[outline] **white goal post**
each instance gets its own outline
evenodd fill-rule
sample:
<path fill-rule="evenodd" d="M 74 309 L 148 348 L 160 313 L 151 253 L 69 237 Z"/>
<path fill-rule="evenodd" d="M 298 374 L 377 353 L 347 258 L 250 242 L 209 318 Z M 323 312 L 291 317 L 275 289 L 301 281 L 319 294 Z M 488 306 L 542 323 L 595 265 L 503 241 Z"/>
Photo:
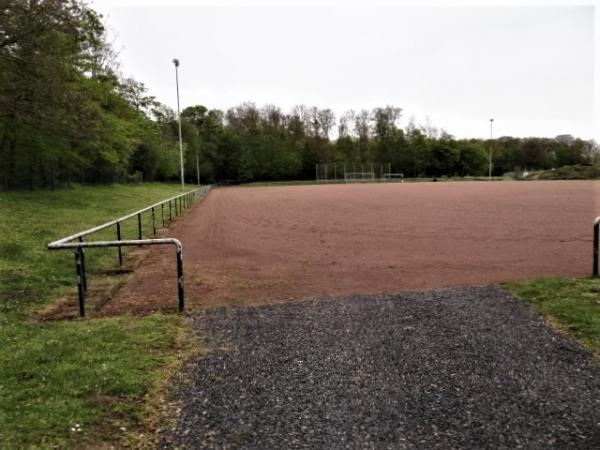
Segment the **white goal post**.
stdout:
<path fill-rule="evenodd" d="M 368 171 L 370 172 L 344 172 L 344 180 L 346 183 L 357 182 L 363 182 L 363 181 L 367 182 L 371 181 L 372 182 L 376 180 L 375 172 Z"/>
<path fill-rule="evenodd" d="M 387 173 L 383 174 L 383 182 L 388 182 L 393 180 L 394 179 L 398 179 L 401 181 L 400 182 L 404 183 L 404 174 L 402 173 Z"/>
<path fill-rule="evenodd" d="M 391 163 L 379 164 L 381 163 L 360 163 L 356 164 L 336 163 L 317 163 L 315 166 L 315 181 L 317 184 L 322 183 L 344 183 L 367 182 L 384 182 L 388 180 L 384 177 L 392 172 Z"/>

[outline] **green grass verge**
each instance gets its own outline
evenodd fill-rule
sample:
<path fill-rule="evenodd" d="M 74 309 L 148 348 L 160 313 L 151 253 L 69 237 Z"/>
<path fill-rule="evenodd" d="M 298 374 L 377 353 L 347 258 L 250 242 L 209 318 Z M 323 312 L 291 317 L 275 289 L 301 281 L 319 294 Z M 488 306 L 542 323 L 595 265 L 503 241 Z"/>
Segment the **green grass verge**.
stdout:
<path fill-rule="evenodd" d="M 61 293 L 74 291 L 75 281 L 72 251 L 47 251 L 45 245 L 51 241 L 120 216 L 181 192 L 177 185 L 144 184 L 131 186 L 81 187 L 61 191 L 16 192 L 0 193 L 0 366 L 0 447 L 7 448 L 71 446 L 115 442 L 141 423 L 146 395 L 164 376 L 164 368 L 176 359 L 177 336 L 181 326 L 179 317 L 159 314 L 134 319 L 130 317 L 80 320 L 40 324 L 29 318 L 33 310 Z M 89 250 L 87 260 L 90 273 L 114 265 L 115 249 Z M 123 227 L 124 237 L 136 237 L 136 223 L 132 220 Z M 103 237 L 112 238 L 113 230 L 108 230 Z M 148 216 L 145 225 L 149 231 Z"/>
<path fill-rule="evenodd" d="M 504 284 L 513 294 L 531 304 L 539 313 L 547 318 L 552 325 L 573 336 L 598 357 L 600 357 L 600 278 L 585 278 L 575 279 L 553 278 L 543 278 L 522 282 L 508 283 Z"/>

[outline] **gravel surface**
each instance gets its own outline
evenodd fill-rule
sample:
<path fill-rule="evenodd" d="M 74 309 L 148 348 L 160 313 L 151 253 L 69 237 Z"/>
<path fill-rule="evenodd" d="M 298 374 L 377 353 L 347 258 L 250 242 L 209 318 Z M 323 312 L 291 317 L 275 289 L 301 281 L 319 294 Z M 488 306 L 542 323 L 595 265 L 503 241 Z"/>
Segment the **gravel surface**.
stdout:
<path fill-rule="evenodd" d="M 211 309 L 193 319 L 201 343 L 213 351 L 189 360 L 184 373 L 190 381 L 178 389 L 177 397 L 183 402 L 176 429 L 163 432 L 163 448 L 294 448 L 495 449 L 600 448 L 600 366 L 574 342 L 553 332 L 529 307 L 499 288 L 489 286 L 374 296 L 359 296 L 253 307 Z"/>

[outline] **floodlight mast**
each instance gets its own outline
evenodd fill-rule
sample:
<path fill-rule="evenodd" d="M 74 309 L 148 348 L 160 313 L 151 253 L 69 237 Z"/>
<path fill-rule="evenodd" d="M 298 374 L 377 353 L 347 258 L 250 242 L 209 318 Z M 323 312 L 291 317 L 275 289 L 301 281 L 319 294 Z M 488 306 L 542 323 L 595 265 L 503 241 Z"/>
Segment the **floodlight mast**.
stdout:
<path fill-rule="evenodd" d="M 489 167 L 488 180 L 491 181 L 492 179 L 492 151 L 493 129 L 493 125 L 494 119 L 490 117 L 490 136 L 489 157 Z"/>
<path fill-rule="evenodd" d="M 179 92 L 178 73 L 178 69 L 180 62 L 176 57 L 173 61 L 175 68 L 176 79 L 177 99 L 177 105 L 178 123 L 179 139 L 180 159 L 180 163 L 181 181 L 182 189 L 184 189 L 184 165 L 183 156 L 182 133 L 181 120 L 180 107 Z"/>

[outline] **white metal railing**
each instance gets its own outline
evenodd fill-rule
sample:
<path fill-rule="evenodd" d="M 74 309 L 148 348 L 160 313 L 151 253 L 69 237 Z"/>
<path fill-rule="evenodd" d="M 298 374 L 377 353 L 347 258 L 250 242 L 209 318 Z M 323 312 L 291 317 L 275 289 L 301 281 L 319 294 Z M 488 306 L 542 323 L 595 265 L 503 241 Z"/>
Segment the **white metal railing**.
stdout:
<path fill-rule="evenodd" d="M 87 276 L 85 266 L 85 255 L 84 248 L 97 247 L 117 247 L 119 266 L 123 265 L 122 246 L 158 245 L 174 245 L 176 249 L 179 311 L 184 311 L 184 289 L 182 243 L 176 238 L 143 238 L 142 221 L 142 214 L 151 211 L 153 236 L 156 236 L 157 225 L 156 214 L 157 209 L 160 208 L 162 226 L 170 222 L 182 212 L 184 208 L 191 206 L 198 198 L 202 197 L 210 190 L 211 186 L 205 186 L 154 204 L 109 222 L 52 242 L 47 245 L 48 250 L 75 249 L 75 263 L 76 267 L 80 316 L 85 316 L 85 293 L 87 289 Z M 138 239 L 129 239 L 125 240 L 121 238 L 121 223 L 137 216 L 138 232 Z M 85 237 L 103 230 L 116 225 L 116 240 L 84 241 Z M 166 214 L 165 205 L 168 205 L 168 219 Z"/>

